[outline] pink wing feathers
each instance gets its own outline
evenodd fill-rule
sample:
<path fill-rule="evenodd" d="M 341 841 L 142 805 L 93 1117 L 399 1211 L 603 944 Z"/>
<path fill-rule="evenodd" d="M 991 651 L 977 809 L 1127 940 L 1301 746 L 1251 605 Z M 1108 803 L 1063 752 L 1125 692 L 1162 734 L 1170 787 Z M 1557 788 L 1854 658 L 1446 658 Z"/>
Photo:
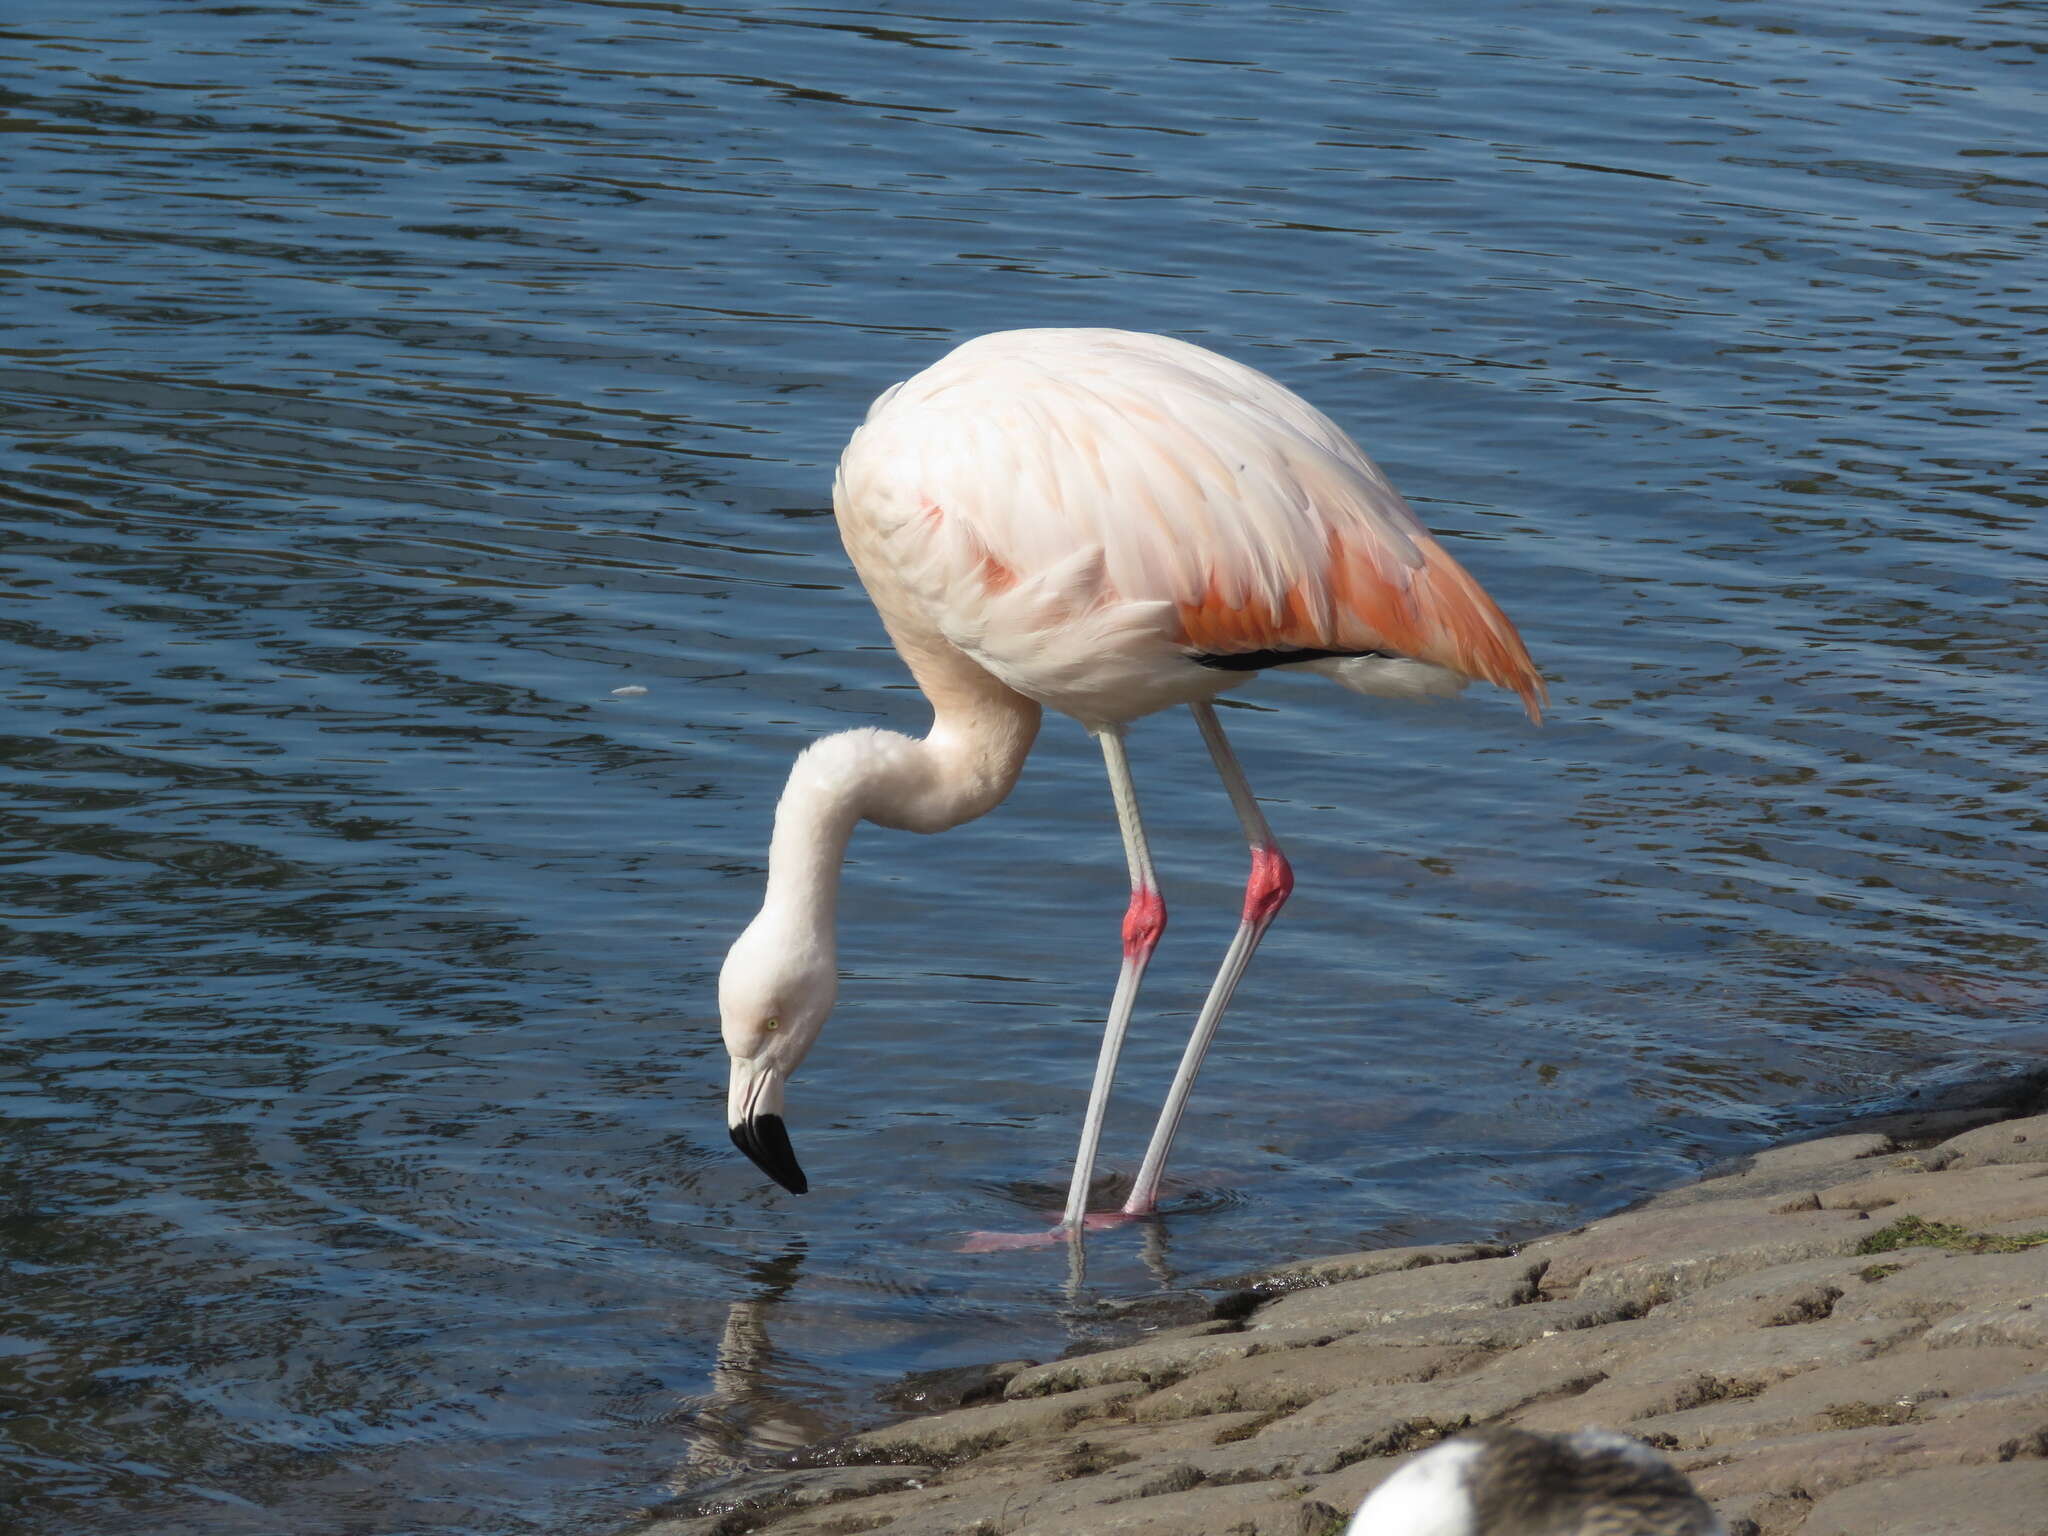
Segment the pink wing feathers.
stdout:
<path fill-rule="evenodd" d="M 1176 643 L 1206 654 L 1295 648 L 1381 651 L 1417 659 L 1515 691 L 1536 719 L 1546 690 L 1510 620 L 1427 531 L 1377 468 L 1330 419 L 1267 376 L 1183 341 L 1110 329 L 1002 332 L 971 341 L 879 399 L 842 461 L 843 496 L 887 538 L 925 550 L 939 584 L 985 601 L 1050 572 L 1063 572 L 1075 608 L 1159 604 Z"/>

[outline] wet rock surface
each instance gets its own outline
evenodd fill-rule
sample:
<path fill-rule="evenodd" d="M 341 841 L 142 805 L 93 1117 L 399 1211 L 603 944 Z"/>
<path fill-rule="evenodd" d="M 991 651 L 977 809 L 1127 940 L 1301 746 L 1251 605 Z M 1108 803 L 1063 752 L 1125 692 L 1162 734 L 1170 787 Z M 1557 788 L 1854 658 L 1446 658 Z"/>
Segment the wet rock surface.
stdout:
<path fill-rule="evenodd" d="M 1660 1446 L 1720 1510 L 1734 1535 L 2048 1536 L 2048 1242 L 2048 1110 L 2037 1083 L 2015 1104 L 1895 1116 L 1755 1157 L 1741 1167 L 1585 1227 L 1514 1247 L 1479 1243 L 1349 1254 L 1244 1277 L 1211 1321 L 1168 1328 L 1144 1342 L 1036 1366 L 1015 1362 L 932 1386 L 930 1402 L 953 1407 L 816 1449 L 809 1467 L 749 1473 L 650 1515 L 631 1536 L 843 1536 L 872 1531 L 898 1536 L 1335 1536 L 1359 1502 L 1411 1452 L 1477 1423 L 1560 1431 L 1598 1422 Z"/>

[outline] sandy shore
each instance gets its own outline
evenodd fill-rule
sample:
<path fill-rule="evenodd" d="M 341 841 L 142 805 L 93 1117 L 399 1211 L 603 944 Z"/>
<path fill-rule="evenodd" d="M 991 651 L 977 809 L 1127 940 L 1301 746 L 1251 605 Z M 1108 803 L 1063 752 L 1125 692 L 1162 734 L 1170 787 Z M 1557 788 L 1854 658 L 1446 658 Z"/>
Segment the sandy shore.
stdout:
<path fill-rule="evenodd" d="M 2038 1080 L 1981 1107 L 1896 1115 L 1755 1156 L 1742 1166 L 1578 1229 L 1512 1247 L 1479 1243 L 1357 1252 L 1252 1276 L 1204 1322 L 1159 1331 L 1141 1342 L 1051 1362 L 991 1366 L 964 1406 L 868 1432 L 811 1452 L 805 1467 L 750 1474 L 684 1500 L 633 1528 L 636 1536 L 851 1536 L 1326 1536 L 1407 1453 L 1472 1424 L 1620 1428 L 1665 1449 L 1740 1536 L 2048 1536 L 2048 1098 Z"/>

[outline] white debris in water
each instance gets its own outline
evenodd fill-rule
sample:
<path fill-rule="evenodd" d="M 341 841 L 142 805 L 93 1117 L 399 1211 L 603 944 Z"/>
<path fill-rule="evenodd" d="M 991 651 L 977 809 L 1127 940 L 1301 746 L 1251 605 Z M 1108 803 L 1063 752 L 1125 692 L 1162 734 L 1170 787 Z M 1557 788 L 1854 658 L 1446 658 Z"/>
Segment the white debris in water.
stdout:
<path fill-rule="evenodd" d="M 646 687 L 638 685 L 628 685 L 611 690 L 611 696 L 618 698 L 635 698 L 643 696 L 649 691 Z"/>

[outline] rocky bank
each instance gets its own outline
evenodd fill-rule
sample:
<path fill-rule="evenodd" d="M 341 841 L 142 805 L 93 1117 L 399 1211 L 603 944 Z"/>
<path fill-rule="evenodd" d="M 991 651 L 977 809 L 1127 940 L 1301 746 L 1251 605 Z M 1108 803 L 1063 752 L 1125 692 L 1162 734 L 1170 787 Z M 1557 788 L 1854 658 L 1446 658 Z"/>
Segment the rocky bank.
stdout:
<path fill-rule="evenodd" d="M 1357 1252 L 1252 1276 L 1204 1322 L 1163 1330 L 1137 1343 L 1046 1363 L 992 1366 L 968 1405 L 863 1433 L 811 1453 L 803 1467 L 749 1474 L 676 1503 L 634 1528 L 634 1536 L 852 1536 L 1326 1536 L 1411 1451 L 1471 1425 L 1614 1426 L 1665 1449 L 1740 1536 L 2048 1536 L 2048 1105 L 2037 1082 L 2003 1105 L 1894 1116 L 1756 1156 L 1741 1167 L 1583 1227 L 1513 1247 L 1481 1243 Z"/>

